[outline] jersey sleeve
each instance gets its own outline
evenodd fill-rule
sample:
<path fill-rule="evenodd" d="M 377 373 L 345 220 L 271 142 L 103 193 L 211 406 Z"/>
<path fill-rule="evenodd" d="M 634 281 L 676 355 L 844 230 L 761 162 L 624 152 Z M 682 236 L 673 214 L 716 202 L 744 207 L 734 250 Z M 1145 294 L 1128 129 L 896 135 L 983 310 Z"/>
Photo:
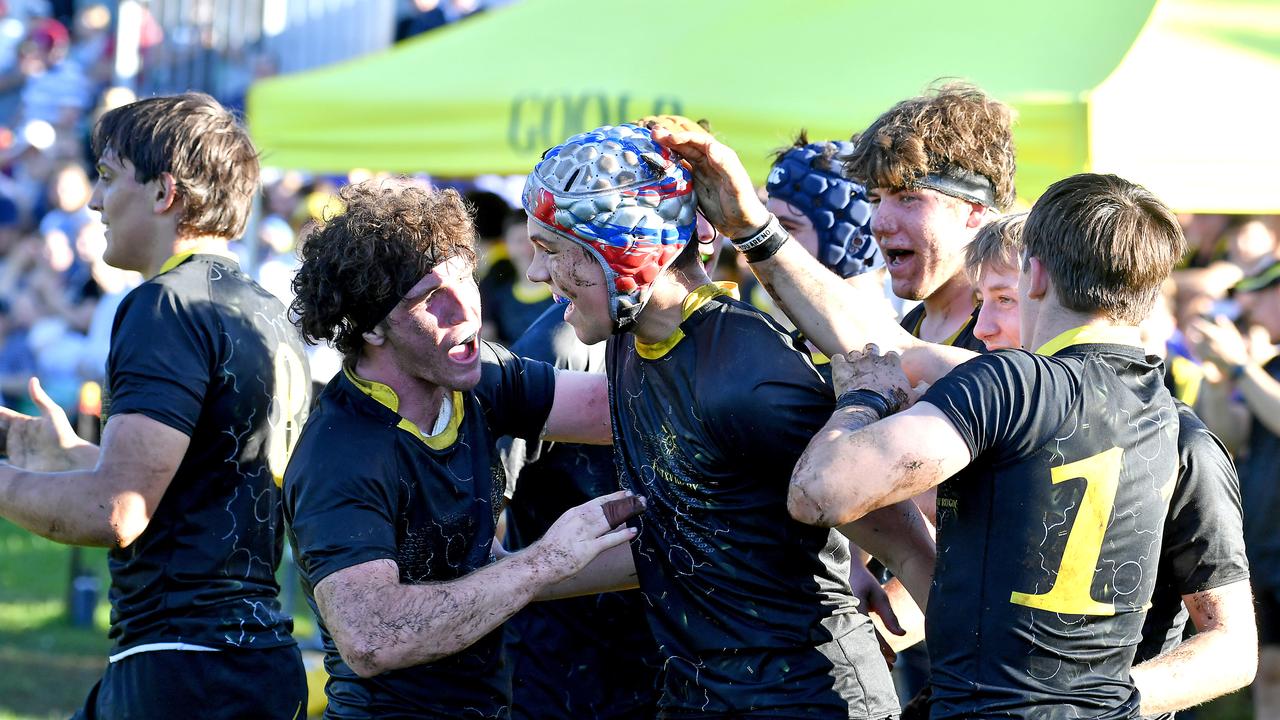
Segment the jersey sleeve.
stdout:
<path fill-rule="evenodd" d="M 322 449 L 319 443 L 307 443 L 306 447 L 300 447 L 288 469 L 285 482 L 286 509 L 300 570 L 312 589 L 329 574 L 373 560 L 397 558 L 397 542 L 395 534 L 398 493 L 394 470 L 378 473 L 379 464 L 368 464 L 372 456 L 367 446 L 356 452 L 340 443 Z"/>
<path fill-rule="evenodd" d="M 1054 410 L 1028 401 L 1042 392 L 1043 380 L 1033 356 L 1021 351 L 1003 351 L 977 357 L 962 364 L 930 387 L 922 399 L 938 408 L 949 420 L 969 448 L 971 460 L 998 447 L 1004 455 L 1021 449 L 1035 441 L 1030 430 L 1032 423 L 1054 422 L 1048 417 Z"/>
<path fill-rule="evenodd" d="M 108 361 L 109 415 L 141 414 L 191 436 L 199 418 L 205 396 L 218 364 L 216 345 L 219 335 L 211 304 L 193 306 L 162 285 L 154 282 L 141 285 L 127 297 L 117 312 Z"/>
<path fill-rule="evenodd" d="M 545 362 L 518 357 L 500 345 L 484 342 L 481 346 L 482 379 L 474 391 L 485 413 L 487 424 L 495 436 L 509 435 L 527 439 L 537 439 L 544 428 L 554 400 L 555 370 L 553 366 Z"/>
<path fill-rule="evenodd" d="M 1180 415 L 1180 464 L 1179 475 L 1166 517 L 1159 574 L 1167 579 L 1182 596 L 1208 590 L 1249 578 L 1249 573 L 1243 536 L 1241 497 L 1236 471 L 1226 450 L 1218 439 L 1192 414 L 1183 411 Z"/>

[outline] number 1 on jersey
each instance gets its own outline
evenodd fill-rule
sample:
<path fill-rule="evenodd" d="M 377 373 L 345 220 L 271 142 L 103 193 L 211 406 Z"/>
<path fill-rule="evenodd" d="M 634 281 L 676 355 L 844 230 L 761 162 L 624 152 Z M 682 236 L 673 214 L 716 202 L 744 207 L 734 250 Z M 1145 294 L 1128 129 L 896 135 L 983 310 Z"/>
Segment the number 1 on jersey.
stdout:
<path fill-rule="evenodd" d="M 1011 603 L 1058 613 L 1103 616 L 1115 615 L 1115 605 L 1095 601 L 1091 595 L 1094 576 L 1119 484 L 1123 452 L 1118 446 L 1097 455 L 1051 469 L 1052 484 L 1080 478 L 1085 480 L 1085 491 L 1067 538 L 1056 579 L 1051 591 L 1036 594 L 1012 592 Z"/>

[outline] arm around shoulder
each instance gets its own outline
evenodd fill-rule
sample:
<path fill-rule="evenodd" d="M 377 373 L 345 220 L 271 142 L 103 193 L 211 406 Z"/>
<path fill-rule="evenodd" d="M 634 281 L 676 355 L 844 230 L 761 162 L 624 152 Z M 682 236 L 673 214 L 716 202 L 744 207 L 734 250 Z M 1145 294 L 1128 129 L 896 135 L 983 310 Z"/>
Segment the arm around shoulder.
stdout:
<path fill-rule="evenodd" d="M 557 370 L 554 401 L 542 436 L 547 440 L 587 444 L 606 445 L 613 443 L 609 407 L 607 378 L 604 374 L 562 370 Z"/>
<path fill-rule="evenodd" d="M 929 402 L 920 402 L 902 413 L 862 426 L 857 417 L 858 408 L 839 409 L 812 439 L 793 471 L 787 506 L 795 519 L 808 524 L 833 527 L 858 520 L 875 510 L 909 499 L 937 485 L 966 466 L 971 459 L 969 446 L 944 413 Z M 851 472 L 855 467 L 858 473 L 856 483 Z"/>

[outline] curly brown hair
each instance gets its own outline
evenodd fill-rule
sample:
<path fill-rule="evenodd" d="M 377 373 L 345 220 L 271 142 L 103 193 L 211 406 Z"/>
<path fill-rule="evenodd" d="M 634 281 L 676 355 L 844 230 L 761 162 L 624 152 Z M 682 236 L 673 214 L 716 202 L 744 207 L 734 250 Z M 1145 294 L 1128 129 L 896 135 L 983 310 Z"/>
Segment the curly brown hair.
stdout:
<path fill-rule="evenodd" d="M 1011 207 L 1016 197 L 1014 178 L 1016 168 L 1011 127 L 1013 112 L 1008 106 L 992 98 L 979 88 L 967 83 L 947 83 L 931 89 L 923 95 L 902 101 L 876 119 L 866 130 L 852 139 L 856 148 L 844 159 L 847 176 L 871 188 L 906 188 L 927 174 L 957 167 L 983 176 L 992 182 L 997 207 L 1002 211 Z"/>
<path fill-rule="evenodd" d="M 465 203 L 455 190 L 428 190 L 414 185 L 406 177 L 395 180 L 372 180 L 344 187 L 337 195 L 346 209 L 335 217 L 327 218 L 310 233 L 299 251 L 301 265 L 291 285 L 296 295 L 290 310 L 306 341 L 313 344 L 328 340 L 345 355 L 355 354 L 363 345 L 362 335 L 377 326 L 413 286 L 439 264 L 457 256 L 475 263 L 475 228 Z"/>

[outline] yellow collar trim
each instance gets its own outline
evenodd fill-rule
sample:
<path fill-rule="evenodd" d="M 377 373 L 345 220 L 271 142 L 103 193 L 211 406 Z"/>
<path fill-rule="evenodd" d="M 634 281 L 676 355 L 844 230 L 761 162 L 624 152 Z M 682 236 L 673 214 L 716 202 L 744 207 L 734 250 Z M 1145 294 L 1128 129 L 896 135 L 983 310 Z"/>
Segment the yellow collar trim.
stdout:
<path fill-rule="evenodd" d="M 512 285 L 512 294 L 515 299 L 521 303 L 527 305 L 532 305 L 548 299 L 552 297 L 552 293 L 551 289 L 548 285 L 541 283 L 529 283 L 519 279 Z"/>
<path fill-rule="evenodd" d="M 1139 330 L 1135 327 L 1131 326 L 1097 325 L 1085 325 L 1065 331 L 1035 350 L 1036 354 L 1051 356 L 1071 346 L 1085 344 L 1112 344 L 1141 347 Z"/>
<path fill-rule="evenodd" d="M 213 249 L 211 246 L 199 245 L 191 250 L 176 254 L 167 259 L 162 265 L 157 275 L 163 274 L 177 267 L 195 255 L 200 254 L 216 255 L 232 259 L 236 258 L 235 254 L 226 249 L 219 243 L 217 248 Z"/>
<path fill-rule="evenodd" d="M 945 339 L 939 344 L 947 346 L 953 345 L 959 338 L 962 333 L 974 322 L 972 311 L 963 324 L 949 337 Z M 914 327 L 911 332 L 911 335 L 919 339 L 920 328 L 927 312 L 922 311 L 916 322 Z"/>
<path fill-rule="evenodd" d="M 694 312 L 713 298 L 726 295 L 739 300 L 738 285 L 732 282 L 711 282 L 703 285 L 688 294 L 682 302 L 681 322 L 687 320 Z M 636 351 L 644 359 L 655 360 L 664 356 L 685 337 L 683 330 L 678 326 L 674 332 L 664 340 L 654 343 L 643 343 L 637 338 L 635 342 Z"/>
<path fill-rule="evenodd" d="M 429 435 L 418 428 L 412 421 L 402 417 L 397 427 L 410 433 L 434 450 L 444 450 L 456 442 L 459 428 L 463 418 L 464 410 L 461 392 L 453 391 L 451 395 L 452 412 L 444 430 L 436 435 Z M 344 365 L 343 371 L 348 379 L 361 391 L 379 403 L 398 414 L 399 399 L 394 390 L 385 384 L 359 377 L 350 366 Z"/>
<path fill-rule="evenodd" d="M 1198 398 L 1204 376 L 1202 368 L 1192 361 L 1184 357 L 1176 355 L 1169 360 L 1169 367 L 1174 383 L 1174 396 L 1188 405 L 1194 407 Z"/>

